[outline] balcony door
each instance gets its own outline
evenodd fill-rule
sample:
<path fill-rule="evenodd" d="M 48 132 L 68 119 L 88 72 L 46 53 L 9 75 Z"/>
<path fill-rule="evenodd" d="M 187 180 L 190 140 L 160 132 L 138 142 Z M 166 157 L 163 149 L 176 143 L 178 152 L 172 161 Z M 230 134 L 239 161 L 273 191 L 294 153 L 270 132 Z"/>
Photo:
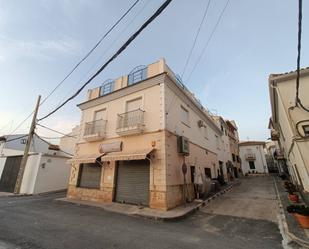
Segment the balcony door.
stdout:
<path fill-rule="evenodd" d="M 138 98 L 138 99 L 131 100 L 126 102 L 126 112 L 130 112 L 140 109 L 142 109 L 142 98 Z"/>
<path fill-rule="evenodd" d="M 139 112 L 136 110 L 142 109 L 142 98 L 136 98 L 138 99 L 131 100 L 126 102 L 126 114 L 123 118 L 122 123 L 123 121 L 123 127 L 135 126 L 139 119 Z"/>
<path fill-rule="evenodd" d="M 94 121 L 101 120 L 106 120 L 106 109 L 104 109 L 102 110 L 96 111 L 94 115 Z"/>
<path fill-rule="evenodd" d="M 99 110 L 94 113 L 94 124 L 93 127 L 92 125 L 93 131 L 92 135 L 93 134 L 99 133 L 103 127 L 104 119 L 105 121 L 107 117 L 106 116 L 106 109 L 101 109 L 103 110 Z"/>

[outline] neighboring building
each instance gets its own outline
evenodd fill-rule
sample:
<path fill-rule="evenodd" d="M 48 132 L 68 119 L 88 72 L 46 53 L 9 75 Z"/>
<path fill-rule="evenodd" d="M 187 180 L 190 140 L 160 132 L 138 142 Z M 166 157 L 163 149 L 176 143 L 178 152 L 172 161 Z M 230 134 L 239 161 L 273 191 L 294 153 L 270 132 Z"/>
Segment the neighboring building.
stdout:
<path fill-rule="evenodd" d="M 60 140 L 59 146 L 61 150 L 68 153 L 72 155 L 74 155 L 75 151 L 76 144 L 78 140 L 78 136 L 80 132 L 80 126 L 75 126 L 70 133 L 65 136 L 61 137 Z"/>
<path fill-rule="evenodd" d="M 309 112 L 305 111 L 300 105 L 295 105 L 296 93 L 296 71 L 280 74 L 273 74 L 269 76 L 269 87 L 272 115 L 269 127 L 271 130 L 271 138 L 279 143 L 280 149 L 278 155 L 286 160 L 287 167 L 292 179 L 303 191 L 305 193 L 309 193 Z M 301 100 L 304 107 L 309 109 L 309 99 L 308 95 L 309 91 L 309 68 L 305 68 L 300 71 L 300 78 L 299 97 Z"/>
<path fill-rule="evenodd" d="M 238 129 L 236 124 L 234 120 L 225 120 L 226 123 L 228 127 L 228 133 L 229 139 L 230 151 L 232 159 L 232 163 L 233 171 L 230 172 L 233 176 L 237 178 L 241 173 L 242 175 L 241 168 L 241 161 L 239 153 L 239 140 Z"/>
<path fill-rule="evenodd" d="M 276 154 L 279 148 L 277 143 L 276 142 L 271 140 L 267 140 L 265 143 L 265 156 L 267 164 L 268 172 L 271 173 L 279 173 L 281 174 L 279 163 L 279 160 L 277 160 Z"/>
<path fill-rule="evenodd" d="M 250 173 L 268 173 L 268 171 L 266 159 L 264 150 L 265 148 L 265 142 L 261 141 L 246 141 L 244 142 L 240 142 L 239 145 L 241 164 L 243 174 Z"/>
<path fill-rule="evenodd" d="M 157 62 L 146 66 L 141 66 L 134 69 L 130 73 L 117 79 L 104 82 L 102 86 L 88 91 L 87 101 L 78 105 L 82 112 L 80 127 L 81 127 L 75 157 L 71 160 L 72 166 L 67 198 L 104 202 L 119 202 L 139 204 L 165 210 L 175 207 L 194 198 L 194 189 L 193 184 L 206 177 L 217 178 L 220 171 L 218 156 L 222 132 L 208 112 L 167 66 L 163 58 Z M 185 163 L 188 167 L 181 167 Z M 187 171 L 183 174 L 182 168 Z"/>
<path fill-rule="evenodd" d="M 34 135 L 30 147 L 29 155 L 21 185 L 20 193 L 25 194 L 34 194 L 54 191 L 66 189 L 69 176 L 70 168 L 65 162 L 71 157 L 61 151 L 58 146 L 50 144 L 36 135 Z M 0 139 L 0 192 L 14 192 L 16 182 L 21 162 L 28 136 L 25 134 L 2 136 Z"/>
<path fill-rule="evenodd" d="M 229 128 L 224 119 L 220 116 L 212 116 L 213 118 L 216 122 L 218 126 L 221 130 L 222 131 L 222 135 L 220 139 L 220 149 L 218 152 L 218 156 L 220 171 L 222 171 L 225 179 L 225 181 L 227 181 L 231 180 L 231 175 L 234 175 L 232 159 L 232 154 L 230 146 L 229 132 Z"/>

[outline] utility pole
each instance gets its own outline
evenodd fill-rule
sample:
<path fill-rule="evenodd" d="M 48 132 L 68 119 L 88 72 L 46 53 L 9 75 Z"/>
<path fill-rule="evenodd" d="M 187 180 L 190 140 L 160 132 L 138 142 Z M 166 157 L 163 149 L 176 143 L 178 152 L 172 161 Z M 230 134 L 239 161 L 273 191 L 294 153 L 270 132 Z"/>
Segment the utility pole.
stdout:
<path fill-rule="evenodd" d="M 20 167 L 17 178 L 15 186 L 14 193 L 16 194 L 20 193 L 21 185 L 28 157 L 30 147 L 31 143 L 33 137 L 36 124 L 36 122 L 38 110 L 40 103 L 41 95 L 39 95 L 37 101 L 33 116 L 31 125 L 27 139 L 26 145 L 24 150 L 24 154 L 21 162 Z"/>

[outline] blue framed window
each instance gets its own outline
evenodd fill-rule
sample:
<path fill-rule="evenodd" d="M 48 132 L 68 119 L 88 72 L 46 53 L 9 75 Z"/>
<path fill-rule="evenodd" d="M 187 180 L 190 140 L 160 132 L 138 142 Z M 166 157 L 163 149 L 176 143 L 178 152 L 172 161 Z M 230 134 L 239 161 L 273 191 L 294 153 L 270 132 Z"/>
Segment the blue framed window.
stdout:
<path fill-rule="evenodd" d="M 114 91 L 114 80 L 108 80 L 106 81 L 102 84 L 102 85 L 100 89 L 100 96 L 102 96 L 110 93 Z"/>
<path fill-rule="evenodd" d="M 147 67 L 145 66 L 138 66 L 131 71 L 128 76 L 128 85 L 132 85 L 147 78 Z"/>

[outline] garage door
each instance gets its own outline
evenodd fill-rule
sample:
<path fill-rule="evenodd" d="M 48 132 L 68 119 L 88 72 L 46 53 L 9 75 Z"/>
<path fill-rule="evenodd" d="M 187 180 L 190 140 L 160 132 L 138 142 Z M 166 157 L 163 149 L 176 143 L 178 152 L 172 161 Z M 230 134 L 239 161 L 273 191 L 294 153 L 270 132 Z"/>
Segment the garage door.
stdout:
<path fill-rule="evenodd" d="M 7 157 L 3 171 L 1 176 L 0 183 L 0 191 L 5 192 L 14 192 L 14 190 L 16 182 L 20 167 L 20 165 L 22 158 L 21 156 L 16 156 L 12 157 Z"/>
<path fill-rule="evenodd" d="M 117 175 L 116 190 L 115 200 L 118 202 L 125 203 L 142 205 L 147 206 L 149 205 L 149 188 L 150 168 L 150 164 L 148 160 L 138 160 L 134 161 L 118 161 Z"/>

